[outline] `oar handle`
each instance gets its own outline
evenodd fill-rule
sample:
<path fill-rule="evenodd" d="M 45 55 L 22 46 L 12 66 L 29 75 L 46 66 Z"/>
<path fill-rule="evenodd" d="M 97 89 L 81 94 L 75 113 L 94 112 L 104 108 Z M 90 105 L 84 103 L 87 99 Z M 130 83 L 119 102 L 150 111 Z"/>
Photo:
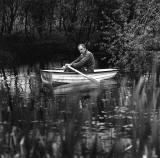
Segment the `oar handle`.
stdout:
<path fill-rule="evenodd" d="M 69 68 L 74 71 L 86 78 L 90 80 L 98 85 L 99 85 L 99 82 L 95 79 L 86 75 L 85 74 L 81 72 L 69 65 L 67 65 L 68 67 Z"/>

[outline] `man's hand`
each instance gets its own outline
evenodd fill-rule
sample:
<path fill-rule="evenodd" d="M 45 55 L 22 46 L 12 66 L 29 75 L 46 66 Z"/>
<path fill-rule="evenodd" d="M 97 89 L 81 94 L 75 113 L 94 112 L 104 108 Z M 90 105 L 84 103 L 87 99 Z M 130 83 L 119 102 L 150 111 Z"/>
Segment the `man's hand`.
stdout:
<path fill-rule="evenodd" d="M 71 66 L 71 64 L 65 64 L 66 67 Z"/>
<path fill-rule="evenodd" d="M 65 70 L 65 66 L 63 66 L 62 69 Z"/>
<path fill-rule="evenodd" d="M 69 66 L 71 66 L 71 64 L 66 64 L 61 68 L 64 70 Z"/>

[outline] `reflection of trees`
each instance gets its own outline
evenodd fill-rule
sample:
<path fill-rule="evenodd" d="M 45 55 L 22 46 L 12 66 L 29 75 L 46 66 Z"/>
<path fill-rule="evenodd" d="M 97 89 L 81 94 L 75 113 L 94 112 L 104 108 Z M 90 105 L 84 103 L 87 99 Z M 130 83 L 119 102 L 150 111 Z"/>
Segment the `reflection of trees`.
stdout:
<path fill-rule="evenodd" d="M 110 146 L 112 143 L 115 130 L 105 125 L 105 121 L 99 120 L 98 118 L 100 114 L 106 114 L 105 112 L 109 109 L 110 111 L 114 107 L 108 107 L 111 103 L 110 99 L 114 99 L 114 95 L 110 88 L 99 90 L 97 87 L 87 86 L 75 89 L 69 89 L 70 93 L 55 94 L 62 91 L 57 90 L 56 88 L 46 87 L 42 87 L 37 76 L 28 71 L 28 74 L 23 72 L 23 76 L 19 71 L 16 76 L 14 73 L 10 72 L 6 74 L 6 81 L 1 84 L 0 93 L 1 98 L 0 102 L 2 111 L 2 123 L 6 122 L 6 126 L 2 125 L 0 129 L 0 146 L 2 146 L 1 156 L 8 151 L 9 155 L 23 157 L 66 157 L 70 158 L 75 156 L 92 157 L 99 155 L 104 155 L 101 153 L 108 153 Z M 7 111 L 8 101 L 7 95 L 10 95 L 10 101 L 14 111 Z M 27 72 L 27 68 L 23 71 Z M 6 84 L 8 88 L 7 90 Z"/>
<path fill-rule="evenodd" d="M 155 146 L 157 151 L 159 150 L 157 137 L 158 127 L 158 114 L 157 112 L 151 126 L 150 121 L 152 114 L 149 106 L 146 106 L 146 101 L 149 101 L 144 94 L 148 96 L 147 89 L 143 89 L 146 83 L 140 82 L 134 97 L 133 100 L 130 100 L 131 94 L 131 89 L 123 83 L 119 88 L 107 85 L 106 88 L 99 89 L 88 85 L 74 88 L 69 84 L 70 88 L 62 86 L 63 90 L 55 87 L 42 87 L 37 76 L 28 71 L 28 74 L 18 72 L 4 71 L 1 79 L 0 90 L 0 156 L 21 157 L 27 158 L 34 157 L 66 157 L 70 158 L 75 156 L 90 157 L 98 156 L 113 157 L 123 157 L 130 153 L 132 148 L 136 151 L 136 146 L 140 155 L 142 154 L 145 144 L 149 145 L 145 148 L 149 148 L 150 142 L 150 135 L 153 131 L 153 140 L 152 145 L 156 144 Z M 150 112 L 150 115 L 144 115 L 144 111 Z M 136 101 L 137 104 L 133 107 L 132 101 Z M 130 139 L 130 136 L 135 137 L 132 143 Z M 133 109 L 140 113 L 133 113 Z M 134 124 L 134 131 L 130 131 Z M 137 145 L 137 136 L 139 141 Z M 149 92 L 153 90 L 148 89 Z M 145 93 L 141 93 L 145 90 Z M 135 118 L 133 120 L 133 114 Z M 139 122 L 136 122 L 138 118 Z M 148 97 L 152 98 L 153 96 Z"/>
<path fill-rule="evenodd" d="M 39 93 L 34 93 L 30 87 L 29 82 L 29 77 L 24 75 L 20 74 L 10 71 L 3 71 L 3 76 L 0 89 L 0 93 L 1 101 L 0 99 L 1 111 L 1 122 L 2 124 L 6 123 L 6 126 L 2 126 L 1 137 L 2 139 L 4 136 L 4 143 L 3 145 L 1 144 L 4 150 L 3 150 L 4 154 L 6 152 L 5 145 L 8 149 L 10 154 L 16 154 L 16 151 L 17 153 L 20 145 L 25 146 L 25 153 L 29 152 L 27 148 L 26 150 L 27 143 L 29 140 L 28 136 L 29 132 L 32 128 L 33 122 L 38 119 L 45 119 L 38 115 L 40 114 L 42 110 L 44 114 L 44 110 L 41 104 L 43 104 L 41 98 L 39 98 L 40 94 L 38 89 Z M 36 105 L 40 105 L 37 108 Z M 23 154 L 22 152 L 21 150 L 21 154 Z"/>
<path fill-rule="evenodd" d="M 111 127 L 106 123 L 106 126 L 105 123 L 106 119 L 100 119 L 103 117 L 99 117 L 101 114 L 106 115 L 107 111 L 112 109 L 113 112 L 115 104 L 114 95 L 117 91 L 113 92 L 110 92 L 110 88 L 108 89 L 101 89 L 90 87 L 84 86 L 84 89 L 75 87 L 77 90 L 74 89 L 71 91 L 64 86 L 61 87 L 64 91 L 69 90 L 69 93 L 64 94 L 64 92 L 56 89 L 55 92 L 61 92 L 65 97 L 65 113 L 63 110 L 63 114 L 65 114 L 65 122 L 69 121 L 67 125 L 68 126 L 70 126 L 70 121 L 73 127 L 67 128 L 64 129 L 67 130 L 67 134 L 70 130 L 70 135 L 74 135 L 74 131 L 73 130 L 78 122 L 82 121 L 81 122 L 81 126 L 79 126 L 81 138 L 77 140 L 77 143 L 73 142 L 75 143 L 77 148 L 75 150 L 76 154 L 80 153 L 81 156 L 81 153 L 84 157 L 88 156 L 89 157 L 93 157 L 99 155 L 103 155 L 102 153 L 108 154 L 106 153 L 110 151 L 109 150 L 115 135 L 115 131 L 112 127 L 114 126 L 113 123 Z M 61 98 L 62 96 L 57 95 L 56 98 L 60 97 Z M 111 115 L 114 113 L 108 113 Z M 77 122 L 73 122 L 74 119 Z M 69 150 L 68 148 L 64 150 Z M 113 100 L 113 102 L 111 101 L 109 100 Z M 104 135 L 102 134 L 104 131 Z M 77 117 L 80 116 L 80 118 Z M 71 139 L 74 140 L 76 139 Z"/>

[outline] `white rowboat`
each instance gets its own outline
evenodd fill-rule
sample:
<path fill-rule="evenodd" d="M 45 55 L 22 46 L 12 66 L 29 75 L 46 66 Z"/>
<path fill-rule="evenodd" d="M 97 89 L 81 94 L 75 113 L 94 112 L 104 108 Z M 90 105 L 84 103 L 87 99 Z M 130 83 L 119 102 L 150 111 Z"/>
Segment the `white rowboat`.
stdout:
<path fill-rule="evenodd" d="M 42 82 L 46 84 L 59 83 L 72 83 L 87 82 L 91 82 L 90 80 L 83 76 L 74 72 L 64 72 L 64 70 L 60 69 L 56 69 L 54 70 L 41 70 L 41 76 Z M 100 82 L 102 80 L 113 78 L 117 73 L 117 69 L 95 69 L 93 73 L 86 73 L 84 74 L 91 78 L 92 78 Z"/>

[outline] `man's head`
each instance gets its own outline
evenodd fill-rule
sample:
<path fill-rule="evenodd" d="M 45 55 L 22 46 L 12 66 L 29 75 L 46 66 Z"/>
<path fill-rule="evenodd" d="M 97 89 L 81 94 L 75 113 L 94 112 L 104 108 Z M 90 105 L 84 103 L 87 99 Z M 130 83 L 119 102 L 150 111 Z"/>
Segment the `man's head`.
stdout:
<path fill-rule="evenodd" d="M 86 52 L 86 46 L 83 44 L 79 44 L 78 47 L 78 49 L 82 55 L 83 54 Z"/>

